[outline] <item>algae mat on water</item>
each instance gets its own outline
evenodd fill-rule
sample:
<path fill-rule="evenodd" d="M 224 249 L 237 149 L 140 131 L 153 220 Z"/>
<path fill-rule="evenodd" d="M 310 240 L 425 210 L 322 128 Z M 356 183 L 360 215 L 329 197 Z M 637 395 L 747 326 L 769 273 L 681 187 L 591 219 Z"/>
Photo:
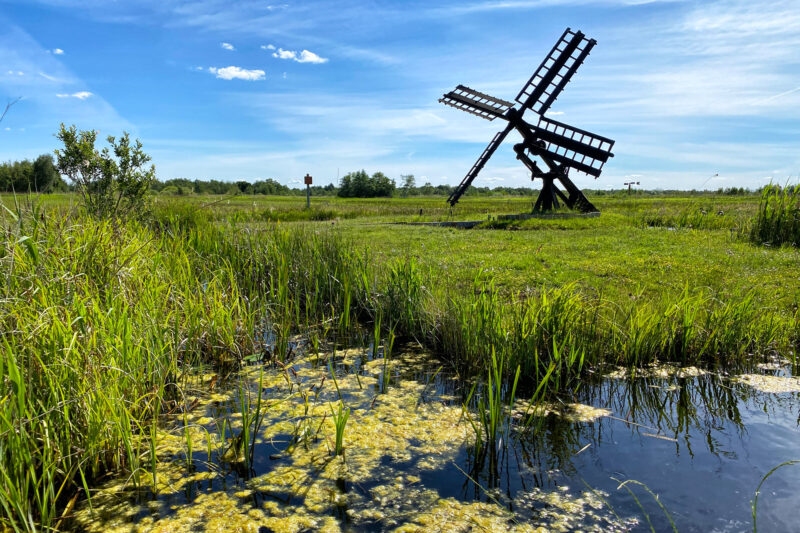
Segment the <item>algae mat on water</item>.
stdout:
<path fill-rule="evenodd" d="M 551 492 L 533 488 L 508 496 L 485 487 L 453 492 L 452 486 L 471 486 L 468 448 L 475 436 L 464 418 L 456 380 L 438 371 L 429 357 L 407 352 L 386 363 L 369 349 L 354 349 L 327 356 L 332 360 L 310 356 L 284 368 L 261 372 L 259 368 L 249 368 L 224 394 L 209 391 L 218 380 L 205 375 L 185 405 L 196 406 L 188 414 L 171 415 L 163 422 L 158 441 L 155 490 L 133 492 L 124 480 L 116 480 L 96 492 L 77 514 L 75 526 L 90 531 L 239 531 L 270 532 L 387 530 L 394 531 L 458 531 L 625 530 L 636 521 L 620 522 L 603 503 L 605 494 L 597 491 L 570 492 L 565 486 Z M 255 441 L 252 465 L 241 464 L 242 455 L 230 451 L 242 429 L 241 386 L 251 395 L 262 395 L 265 419 Z M 351 410 L 344 432 L 344 455 L 333 455 L 334 426 L 330 409 L 341 402 Z"/>

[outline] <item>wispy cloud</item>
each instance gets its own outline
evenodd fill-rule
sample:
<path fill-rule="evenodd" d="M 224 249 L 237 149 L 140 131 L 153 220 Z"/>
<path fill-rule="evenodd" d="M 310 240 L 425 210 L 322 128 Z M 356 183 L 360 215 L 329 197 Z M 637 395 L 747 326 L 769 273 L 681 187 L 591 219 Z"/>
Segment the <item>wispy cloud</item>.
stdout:
<path fill-rule="evenodd" d="M 307 63 L 320 64 L 328 62 L 328 58 L 324 58 L 308 50 L 303 50 L 299 52 L 278 48 L 277 51 L 272 54 L 275 58 L 291 60 L 301 63 Z"/>
<path fill-rule="evenodd" d="M 220 44 L 221 48 L 222 48 L 229 51 L 233 51 L 236 49 L 235 48 L 231 43 L 225 42 L 221 42 Z"/>
<path fill-rule="evenodd" d="M 277 48 L 272 44 L 268 44 L 266 45 L 262 45 L 259 47 L 263 50 L 274 50 Z"/>
<path fill-rule="evenodd" d="M 235 66 L 222 67 L 224 68 L 209 67 L 207 71 L 221 79 L 230 80 L 237 79 L 249 81 L 257 81 L 265 79 L 265 70 L 255 69 L 250 70 Z"/>
<path fill-rule="evenodd" d="M 64 54 L 64 50 L 59 48 L 56 48 L 52 50 L 52 53 L 56 55 L 62 55 Z"/>
<path fill-rule="evenodd" d="M 591 0 L 491 0 L 471 3 L 462 3 L 430 10 L 435 13 L 460 14 L 468 14 L 497 11 L 518 10 L 530 10 L 555 7 L 589 5 L 597 2 Z M 660 3 L 677 3 L 683 0 L 607 0 L 603 2 L 609 5 L 632 6 Z"/>
<path fill-rule="evenodd" d="M 93 96 L 93 93 L 86 91 L 81 91 L 73 93 L 59 93 L 55 95 L 59 98 L 75 98 L 81 100 L 85 100 Z"/>
<path fill-rule="evenodd" d="M 757 101 L 752 104 L 753 105 L 763 104 L 771 101 L 800 91 L 800 86 L 794 88 L 768 97 Z"/>

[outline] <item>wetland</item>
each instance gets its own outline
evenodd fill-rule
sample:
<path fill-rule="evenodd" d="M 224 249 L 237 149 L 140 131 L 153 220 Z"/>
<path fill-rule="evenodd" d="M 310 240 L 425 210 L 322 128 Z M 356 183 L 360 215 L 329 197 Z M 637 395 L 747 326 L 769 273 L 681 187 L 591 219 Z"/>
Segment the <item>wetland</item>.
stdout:
<path fill-rule="evenodd" d="M 143 222 L 99 220 L 70 205 L 69 194 L 24 199 L 3 198 L 2 311 L 0 527 L 10 530 L 171 531 L 574 531 L 784 531 L 793 528 L 800 473 L 800 381 L 796 358 L 800 328 L 800 256 L 795 246 L 761 242 L 776 212 L 768 197 L 667 196 L 599 198 L 602 216 L 594 219 L 532 219 L 501 226 L 489 221 L 471 230 L 391 224 L 397 222 L 464 220 L 527 208 L 524 199 L 465 199 L 462 209 L 452 214 L 438 206 L 441 199 L 325 200 L 324 217 L 308 217 L 298 198 L 154 198 L 152 218 Z"/>

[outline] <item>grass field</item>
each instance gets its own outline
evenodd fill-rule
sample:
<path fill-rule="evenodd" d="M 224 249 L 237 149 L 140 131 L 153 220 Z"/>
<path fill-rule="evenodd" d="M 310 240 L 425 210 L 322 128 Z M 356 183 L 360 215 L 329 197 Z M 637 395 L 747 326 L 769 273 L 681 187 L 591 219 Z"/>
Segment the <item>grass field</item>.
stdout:
<path fill-rule="evenodd" d="M 159 197 L 159 205 L 171 201 L 186 209 L 198 209 L 212 219 L 245 227 L 259 226 L 265 220 L 285 222 L 326 222 L 353 240 L 357 246 L 367 247 L 380 262 L 411 255 L 433 271 L 434 284 L 462 289 L 470 287 L 478 269 L 489 271 L 500 289 L 507 294 L 576 282 L 586 289 L 605 294 L 609 299 L 621 302 L 631 298 L 658 299 L 683 292 L 684 288 L 709 290 L 714 297 L 725 298 L 756 289 L 759 302 L 783 310 L 796 309 L 800 292 L 795 288 L 800 278 L 797 249 L 753 246 L 747 239 L 748 226 L 758 207 L 759 197 L 702 196 L 660 197 L 626 196 L 596 198 L 595 202 L 602 213 L 600 218 L 534 219 L 507 223 L 488 221 L 478 230 L 401 225 L 391 222 L 421 222 L 455 220 L 480 220 L 530 210 L 530 198 L 465 198 L 453 210 L 440 198 L 370 199 L 315 198 L 311 210 L 305 210 L 305 199 L 292 197 L 211 199 L 202 197 L 165 200 Z M 489 231 L 495 227 L 509 231 Z"/>
<path fill-rule="evenodd" d="M 26 530 L 61 526 L 76 498 L 109 472 L 126 472 L 132 485 L 146 484 L 158 416 L 180 404 L 182 387 L 197 364 L 234 368 L 264 351 L 264 336 L 275 337 L 273 361 L 290 358 L 289 340 L 298 333 L 316 341 L 350 336 L 360 325 L 375 329 L 376 340 L 387 334 L 416 341 L 445 358 L 464 377 L 491 375 L 489 386 L 520 372 L 520 391 L 554 395 L 568 393 L 589 370 L 608 365 L 634 366 L 666 361 L 696 365 L 743 366 L 775 353 L 793 362 L 800 334 L 800 251 L 795 247 L 752 243 L 754 218 L 765 211 L 760 197 L 622 195 L 591 198 L 602 212 L 600 218 L 534 219 L 512 223 L 496 220 L 498 215 L 529 210 L 530 198 L 465 198 L 452 212 L 442 198 L 360 200 L 314 199 L 311 211 L 304 208 L 304 198 L 238 197 L 156 197 L 149 221 L 120 223 L 98 221 L 80 212 L 69 194 L 28 198 L 2 197 L 3 242 L 0 251 L 0 375 L 5 389 L 0 394 L 0 499 L 3 527 Z M 468 230 L 401 223 L 485 219 L 479 228 Z"/>

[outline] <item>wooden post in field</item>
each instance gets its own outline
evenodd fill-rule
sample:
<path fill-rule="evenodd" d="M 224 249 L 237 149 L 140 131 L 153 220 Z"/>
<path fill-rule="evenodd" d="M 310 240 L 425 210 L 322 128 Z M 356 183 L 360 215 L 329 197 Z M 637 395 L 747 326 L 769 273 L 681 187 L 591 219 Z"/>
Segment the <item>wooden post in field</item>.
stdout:
<path fill-rule="evenodd" d="M 310 174 L 306 174 L 304 178 L 304 181 L 307 187 L 307 208 L 310 208 L 310 187 L 312 183 L 312 177 Z"/>

